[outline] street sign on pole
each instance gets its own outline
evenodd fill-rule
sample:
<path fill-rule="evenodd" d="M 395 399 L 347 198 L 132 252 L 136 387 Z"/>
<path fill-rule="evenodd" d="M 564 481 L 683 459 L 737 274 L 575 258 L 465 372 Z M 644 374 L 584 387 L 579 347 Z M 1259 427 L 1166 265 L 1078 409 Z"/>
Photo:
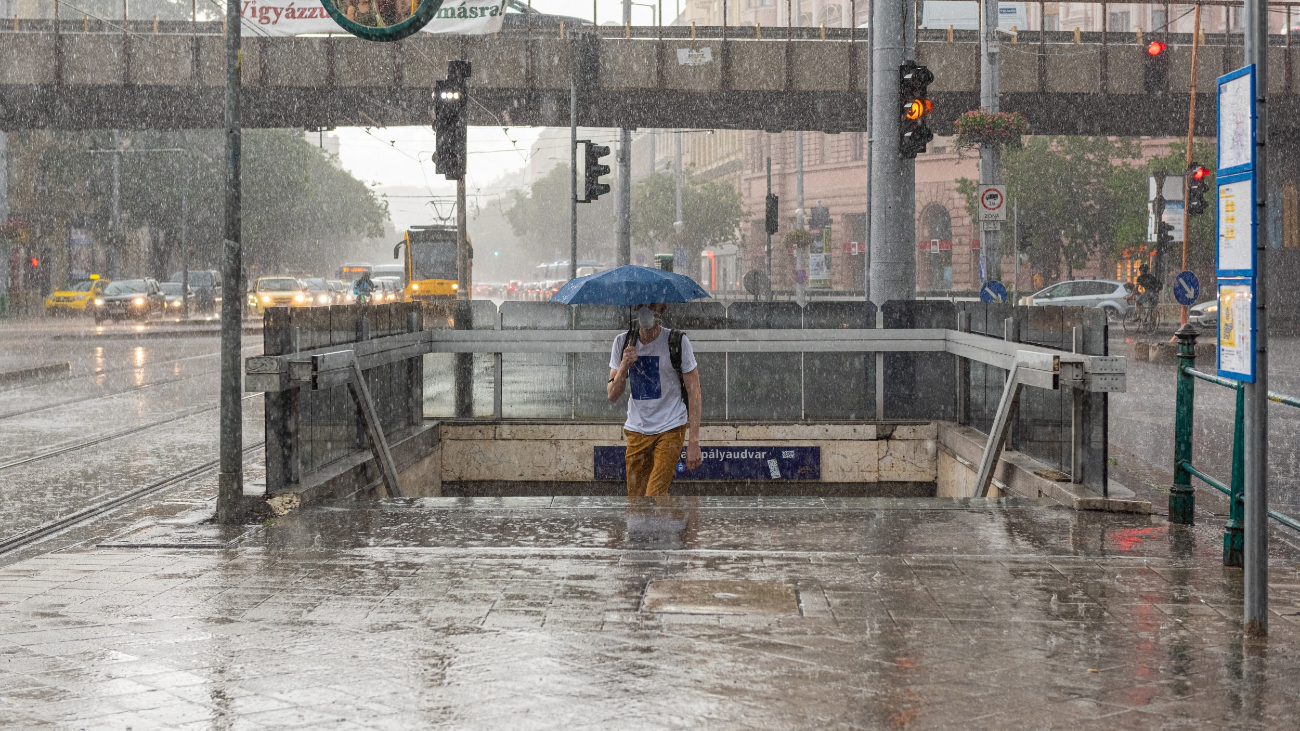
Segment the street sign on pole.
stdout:
<path fill-rule="evenodd" d="M 1007 221 L 1007 209 L 1006 205 L 1007 195 L 1005 185 L 979 185 L 978 190 L 978 217 L 980 221 Z"/>
<path fill-rule="evenodd" d="M 1180 305 L 1189 306 L 1194 304 L 1199 295 L 1200 289 L 1199 280 L 1193 272 L 1185 270 L 1175 277 L 1173 288 L 1175 299 Z"/>
<path fill-rule="evenodd" d="M 1007 289 L 999 280 L 990 280 L 983 285 L 979 294 L 981 302 L 988 303 L 1003 303 L 1007 301 Z"/>

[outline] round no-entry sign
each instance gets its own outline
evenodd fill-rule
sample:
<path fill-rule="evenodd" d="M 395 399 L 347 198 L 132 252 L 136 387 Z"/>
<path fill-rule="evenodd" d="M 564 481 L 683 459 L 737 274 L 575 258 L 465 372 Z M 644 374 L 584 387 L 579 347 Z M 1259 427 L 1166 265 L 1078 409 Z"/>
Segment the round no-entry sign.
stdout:
<path fill-rule="evenodd" d="M 979 204 L 979 220 L 984 221 L 1006 221 L 1006 191 L 1004 185 L 981 185 L 978 192 Z"/>

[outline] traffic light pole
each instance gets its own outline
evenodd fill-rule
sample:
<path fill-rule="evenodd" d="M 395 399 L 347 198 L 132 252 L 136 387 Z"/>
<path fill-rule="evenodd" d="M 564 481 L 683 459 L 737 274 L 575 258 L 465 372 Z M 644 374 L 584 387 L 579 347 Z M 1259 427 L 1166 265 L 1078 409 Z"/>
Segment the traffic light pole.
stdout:
<path fill-rule="evenodd" d="M 873 149 L 870 159 L 870 260 L 869 283 L 871 298 L 878 306 L 892 300 L 909 300 L 915 295 L 915 240 L 909 240 L 908 232 L 914 230 L 915 196 L 915 161 L 903 157 L 898 147 L 901 120 L 898 108 L 900 76 L 899 69 L 905 59 L 907 14 L 914 11 L 912 3 L 874 2 L 870 24 L 872 61 L 871 134 Z"/>
<path fill-rule="evenodd" d="M 578 202 L 577 169 L 578 162 L 577 147 L 577 86 L 576 81 L 571 85 L 571 112 L 570 116 L 571 126 L 571 216 L 569 279 L 577 279 L 577 256 L 578 248 L 577 241 L 578 219 L 577 206 Z"/>
<path fill-rule="evenodd" d="M 766 228 L 766 223 L 765 221 L 766 237 L 766 268 L 768 283 L 767 298 L 770 302 L 773 298 L 772 275 L 772 232 Z M 772 194 L 772 165 L 771 156 L 766 157 L 766 173 L 767 195 L 769 199 Z"/>
<path fill-rule="evenodd" d="M 1268 628 L 1268 510 L 1267 477 L 1268 436 L 1268 370 L 1267 267 L 1269 226 L 1259 225 L 1256 234 L 1255 317 L 1256 377 L 1254 383 L 1244 383 L 1245 429 L 1244 548 L 1244 607 L 1243 628 L 1248 635 L 1266 636 Z M 1268 0 L 1246 0 L 1244 10 L 1244 65 L 1255 64 L 1257 118 L 1255 164 L 1257 221 L 1267 222 L 1267 165 L 1266 144 L 1268 136 L 1266 93 L 1268 86 Z"/>
<path fill-rule="evenodd" d="M 243 494 L 242 472 L 241 343 L 241 325 L 244 290 L 242 279 L 241 222 L 241 23 L 239 3 L 226 3 L 226 73 L 224 118 L 226 163 L 225 169 L 224 240 L 222 261 L 221 360 L 219 465 L 217 523 L 232 523 L 238 520 L 238 507 Z"/>
<path fill-rule="evenodd" d="M 981 31 L 981 107 L 986 114 L 997 114 L 1000 108 L 999 63 L 999 43 L 998 36 L 1000 0 L 981 0 L 982 18 Z M 990 227 L 980 232 L 982 252 L 986 258 L 988 280 L 998 280 L 1002 279 L 1001 264 L 1002 233 L 998 222 L 987 222 L 982 225 Z M 996 145 L 985 144 L 980 147 L 980 183 L 986 185 L 1001 184 L 1002 178 L 1000 149 Z"/>
<path fill-rule="evenodd" d="M 1190 72 L 1190 95 L 1188 129 L 1186 145 L 1185 166 L 1184 182 L 1183 201 L 1184 199 L 1183 226 L 1182 271 L 1189 269 L 1189 252 L 1190 228 L 1189 220 L 1191 204 L 1189 185 L 1193 158 L 1194 126 L 1196 103 L 1197 67 L 1201 12 L 1201 4 L 1195 5 Z M 1186 325 L 1188 318 L 1188 306 L 1182 305 L 1181 311 L 1180 325 Z"/>

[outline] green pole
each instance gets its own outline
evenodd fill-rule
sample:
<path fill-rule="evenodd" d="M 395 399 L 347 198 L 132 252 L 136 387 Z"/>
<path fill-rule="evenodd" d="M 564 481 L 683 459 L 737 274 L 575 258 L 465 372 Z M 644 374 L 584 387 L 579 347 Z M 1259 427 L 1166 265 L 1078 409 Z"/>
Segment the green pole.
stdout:
<path fill-rule="evenodd" d="M 1236 406 L 1230 490 L 1230 513 L 1224 532 L 1223 561 L 1224 566 L 1244 567 L 1244 542 L 1243 538 L 1244 508 L 1244 391 L 1239 385 L 1236 389 Z"/>
<path fill-rule="evenodd" d="M 1182 325 L 1175 334 L 1179 341 L 1176 396 L 1174 474 L 1174 482 L 1169 495 L 1169 519 L 1172 524 L 1193 525 L 1194 493 L 1191 484 L 1191 474 L 1182 466 L 1192 460 L 1192 442 L 1194 407 L 1194 378 L 1187 371 L 1195 367 L 1195 347 L 1197 335 L 1196 329 L 1190 323 Z"/>

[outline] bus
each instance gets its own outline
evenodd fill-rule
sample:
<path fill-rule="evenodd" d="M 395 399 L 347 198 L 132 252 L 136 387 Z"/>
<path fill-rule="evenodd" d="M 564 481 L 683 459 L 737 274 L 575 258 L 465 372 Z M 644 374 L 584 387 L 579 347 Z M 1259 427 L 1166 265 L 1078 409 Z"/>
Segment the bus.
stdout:
<path fill-rule="evenodd" d="M 434 225 L 413 227 L 405 233 L 404 239 L 394 250 L 394 258 L 400 258 L 403 247 L 406 253 L 403 270 L 405 287 L 403 292 L 405 301 L 419 301 L 455 297 L 458 287 L 457 252 L 457 230 L 455 226 Z"/>
<path fill-rule="evenodd" d="M 343 264 L 338 271 L 337 278 L 350 284 L 360 278 L 363 273 L 371 272 L 372 268 L 370 264 L 366 263 L 353 262 Z"/>

